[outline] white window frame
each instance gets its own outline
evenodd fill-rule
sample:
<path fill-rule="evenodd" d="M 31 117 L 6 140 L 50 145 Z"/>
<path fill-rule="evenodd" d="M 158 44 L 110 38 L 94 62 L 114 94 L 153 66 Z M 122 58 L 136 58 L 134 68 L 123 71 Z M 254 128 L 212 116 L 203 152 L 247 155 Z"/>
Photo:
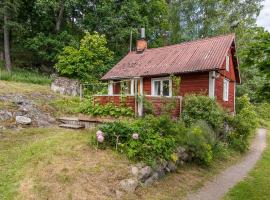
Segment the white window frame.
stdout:
<path fill-rule="evenodd" d="M 169 83 L 169 96 L 164 96 L 165 97 L 172 97 L 172 79 L 168 77 L 162 77 L 160 78 L 152 78 L 151 81 L 151 95 L 154 96 L 163 96 L 163 86 L 163 81 L 167 81 L 168 79 Z M 160 95 L 156 95 L 154 94 L 155 92 L 155 86 L 154 82 L 156 81 L 160 81 L 161 82 L 160 87 Z"/>
<path fill-rule="evenodd" d="M 229 71 L 230 65 L 230 56 L 228 53 L 226 56 L 226 71 L 230 72 Z"/>
<path fill-rule="evenodd" d="M 223 101 L 228 101 L 229 99 L 229 89 L 230 81 L 228 79 L 224 78 L 223 83 Z"/>

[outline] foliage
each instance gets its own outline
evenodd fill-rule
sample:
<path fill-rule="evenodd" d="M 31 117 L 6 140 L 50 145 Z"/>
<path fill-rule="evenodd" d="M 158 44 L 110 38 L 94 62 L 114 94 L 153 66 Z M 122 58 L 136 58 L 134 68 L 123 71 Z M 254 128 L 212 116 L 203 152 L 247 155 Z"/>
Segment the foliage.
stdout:
<path fill-rule="evenodd" d="M 82 113 L 94 116 L 107 116 L 118 117 L 122 116 L 131 117 L 135 114 L 134 113 L 132 109 L 124 106 L 124 105 L 119 106 L 115 106 L 111 104 L 101 105 L 97 104 L 93 105 L 90 101 L 84 101 L 80 106 L 79 111 Z"/>
<path fill-rule="evenodd" d="M 182 114 L 182 118 L 185 123 L 189 126 L 193 123 L 199 120 L 205 120 L 215 131 L 221 128 L 222 128 L 224 115 L 222 108 L 219 106 L 215 100 L 203 95 L 189 95 L 184 97 L 184 108 Z"/>
<path fill-rule="evenodd" d="M 257 126 L 258 121 L 256 112 L 255 111 L 254 107 L 249 101 L 248 95 L 244 95 L 244 96 L 237 98 L 237 103 L 236 107 L 237 115 L 228 121 L 233 130 L 228 136 L 228 139 L 231 146 L 237 150 L 243 152 L 247 150 L 249 146 L 249 137 L 255 130 Z"/>
<path fill-rule="evenodd" d="M 144 162 L 148 164 L 154 165 L 165 160 L 172 160 L 177 146 L 185 147 L 189 154 L 193 156 L 193 160 L 199 164 L 210 165 L 214 157 L 223 157 L 222 150 L 226 151 L 225 146 L 220 142 L 211 128 L 205 122 L 201 121 L 191 125 L 188 129 L 182 121 L 174 121 L 169 117 L 164 115 L 164 116 L 155 117 L 151 115 L 147 115 L 145 118 L 129 121 L 109 123 L 104 125 L 100 128 L 104 133 L 105 137 L 105 141 L 102 145 L 106 147 L 107 146 L 114 148 L 117 146 L 118 150 L 126 155 L 129 159 Z M 133 133 L 137 133 L 139 136 L 137 140 L 132 138 Z"/>
<path fill-rule="evenodd" d="M 114 148 L 116 144 L 116 137 L 118 136 L 119 142 L 119 147 L 120 151 L 126 155 L 129 159 L 137 161 L 142 161 L 148 164 L 153 165 L 164 160 L 169 160 L 175 149 L 175 140 L 173 136 L 168 134 L 165 129 L 169 126 L 170 122 L 167 117 L 161 117 L 157 118 L 152 116 L 147 116 L 147 119 L 139 119 L 132 122 L 118 122 L 106 124 L 100 128 L 104 132 L 105 136 L 105 143 Z M 133 133 L 138 133 L 139 136 L 137 140 L 133 139 L 132 136 Z M 163 123 L 165 127 L 158 126 Z M 158 124 L 153 123 L 157 122 Z"/>
<path fill-rule="evenodd" d="M 49 84 L 51 83 L 51 79 L 49 76 L 39 73 L 41 72 L 31 70 L 27 70 L 16 68 L 15 67 L 11 73 L 5 71 L 0 68 L 0 80 L 10 81 L 21 82 L 37 84 L 46 85 L 44 84 Z"/>
<path fill-rule="evenodd" d="M 113 57 L 113 53 L 105 46 L 107 42 L 104 35 L 99 35 L 96 31 L 92 34 L 86 32 L 84 37 L 81 41 L 79 49 L 69 46 L 65 47 L 62 53 L 59 55 L 57 65 L 56 63 L 55 67 L 61 75 L 69 77 L 77 78 L 83 81 L 92 82 L 97 82 L 101 77 L 107 70 L 112 61 Z"/>
<path fill-rule="evenodd" d="M 25 43 L 25 47 L 34 54 L 35 58 L 35 64 L 38 65 L 52 66 L 57 60 L 57 56 L 62 50 L 65 46 L 73 42 L 72 40 L 73 40 L 72 36 L 70 35 L 65 31 L 58 34 L 54 34 L 46 35 L 43 33 L 38 33 L 35 37 L 31 38 L 28 39 Z"/>
<path fill-rule="evenodd" d="M 192 126 L 186 130 L 188 131 L 183 132 L 180 140 L 180 144 L 181 144 L 192 154 L 194 158 L 193 159 L 197 162 L 205 165 L 209 165 L 212 162 L 213 158 L 213 149 L 217 143 L 217 139 L 212 129 L 208 126 L 206 122 L 202 121 L 198 121 L 197 123 L 190 125 Z"/>
<path fill-rule="evenodd" d="M 261 104 L 256 104 L 255 109 L 256 112 L 258 116 L 259 120 L 261 126 L 265 126 L 266 127 L 270 124 L 268 123 L 270 120 L 270 104 L 268 103 L 259 103 Z"/>
<path fill-rule="evenodd" d="M 241 58 L 242 75 L 243 85 L 238 86 L 239 90 L 238 95 L 242 95 L 247 93 L 251 99 L 252 102 L 269 102 L 270 96 L 270 62 L 269 63 L 270 57 L 270 49 L 269 51 L 270 43 L 270 33 L 262 28 L 254 28 L 247 31 L 244 36 L 246 42 L 242 46 L 244 47 L 238 51 Z"/>

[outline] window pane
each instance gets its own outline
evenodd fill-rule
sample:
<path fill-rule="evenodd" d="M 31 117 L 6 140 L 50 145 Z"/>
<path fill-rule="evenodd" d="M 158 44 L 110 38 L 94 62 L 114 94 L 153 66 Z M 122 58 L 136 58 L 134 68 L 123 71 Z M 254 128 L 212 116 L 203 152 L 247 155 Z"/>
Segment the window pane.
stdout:
<path fill-rule="evenodd" d="M 131 81 L 129 80 L 122 82 L 122 86 L 121 84 L 122 88 L 122 93 L 127 95 L 131 94 Z"/>
<path fill-rule="evenodd" d="M 159 96 L 160 94 L 160 86 L 161 82 L 159 81 L 154 81 L 154 94 L 155 96 Z"/>
<path fill-rule="evenodd" d="M 223 92 L 223 99 L 224 101 L 228 101 L 229 93 L 229 81 L 224 79 Z"/>
<path fill-rule="evenodd" d="M 163 96 L 169 96 L 169 90 L 170 92 L 169 87 L 169 80 L 165 80 L 164 82 L 163 80 Z"/>

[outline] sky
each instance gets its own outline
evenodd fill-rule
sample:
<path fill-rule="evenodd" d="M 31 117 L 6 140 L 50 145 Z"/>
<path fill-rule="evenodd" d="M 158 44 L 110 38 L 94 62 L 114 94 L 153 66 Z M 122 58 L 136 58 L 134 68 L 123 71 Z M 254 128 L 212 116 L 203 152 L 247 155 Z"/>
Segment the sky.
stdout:
<path fill-rule="evenodd" d="M 257 19 L 257 25 L 262 26 L 269 31 L 270 31 L 270 0 L 264 0 L 263 4 L 264 6 L 258 18 Z"/>

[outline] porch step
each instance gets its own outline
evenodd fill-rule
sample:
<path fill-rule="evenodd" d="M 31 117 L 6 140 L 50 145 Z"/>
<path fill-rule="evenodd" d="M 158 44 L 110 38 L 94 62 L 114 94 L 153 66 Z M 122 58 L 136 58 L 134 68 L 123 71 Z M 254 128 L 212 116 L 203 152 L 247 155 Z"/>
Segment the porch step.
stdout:
<path fill-rule="evenodd" d="M 81 129 L 85 128 L 85 126 L 77 124 L 68 124 L 62 123 L 64 124 L 60 124 L 59 127 L 73 129 Z"/>

